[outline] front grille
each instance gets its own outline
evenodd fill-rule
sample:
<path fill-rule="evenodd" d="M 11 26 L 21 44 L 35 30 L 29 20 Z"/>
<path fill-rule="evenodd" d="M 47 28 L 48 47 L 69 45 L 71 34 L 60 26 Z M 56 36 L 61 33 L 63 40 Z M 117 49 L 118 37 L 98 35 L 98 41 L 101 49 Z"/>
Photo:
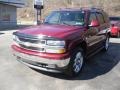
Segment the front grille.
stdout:
<path fill-rule="evenodd" d="M 34 40 L 23 38 L 18 37 L 20 41 L 25 42 L 36 43 L 40 42 L 38 40 Z"/>
<path fill-rule="evenodd" d="M 40 39 L 33 36 L 28 35 L 30 36 L 26 35 L 23 36 L 23 34 L 21 35 L 16 35 L 17 39 L 15 40 L 22 48 L 35 51 L 44 52 L 45 52 L 45 51 L 44 47 L 39 47 L 37 46 L 42 46 L 46 45 L 46 40 L 41 39 L 43 38 Z"/>
<path fill-rule="evenodd" d="M 19 40 L 23 42 L 35 43 L 38 44 L 36 43 L 42 44 L 46 44 L 45 40 L 39 40 L 35 39 L 25 38 L 18 37 Z"/>
<path fill-rule="evenodd" d="M 26 49 L 37 51 L 45 52 L 44 51 L 46 50 L 43 48 L 34 47 L 30 46 L 27 46 L 20 44 L 19 43 L 20 46 Z"/>
<path fill-rule="evenodd" d="M 27 40 L 29 39 L 25 40 L 27 41 L 19 39 L 20 41 L 18 43 L 20 46 L 26 49 L 32 50 L 35 51 L 44 52 L 46 50 L 44 48 L 40 47 L 38 47 L 32 44 L 43 45 L 45 44 L 45 42 L 33 41 L 35 40 L 31 41 L 33 40 Z M 28 43 L 30 45 L 25 44 Z"/>

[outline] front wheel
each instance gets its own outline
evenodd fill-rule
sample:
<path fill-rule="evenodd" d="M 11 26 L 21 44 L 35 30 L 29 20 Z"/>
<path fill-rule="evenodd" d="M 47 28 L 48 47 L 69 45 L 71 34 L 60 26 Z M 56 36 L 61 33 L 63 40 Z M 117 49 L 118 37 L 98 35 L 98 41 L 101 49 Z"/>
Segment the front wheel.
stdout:
<path fill-rule="evenodd" d="M 81 49 L 76 49 L 78 50 L 74 50 L 71 56 L 71 58 L 68 68 L 69 74 L 68 72 L 69 76 L 75 76 L 79 75 L 80 72 L 83 66 L 84 62 L 84 57 L 83 50 Z"/>

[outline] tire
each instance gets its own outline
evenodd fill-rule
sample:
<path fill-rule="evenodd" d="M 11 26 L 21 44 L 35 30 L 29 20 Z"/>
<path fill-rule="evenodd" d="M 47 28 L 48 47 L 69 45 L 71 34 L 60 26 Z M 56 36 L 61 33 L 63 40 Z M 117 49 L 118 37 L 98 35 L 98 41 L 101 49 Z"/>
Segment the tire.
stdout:
<path fill-rule="evenodd" d="M 104 46 L 103 51 L 107 51 L 109 47 L 109 36 L 107 36 L 107 37 L 103 45 L 104 45 L 103 48 Z"/>
<path fill-rule="evenodd" d="M 67 75 L 71 76 L 69 77 L 74 77 L 78 75 L 79 75 L 79 74 L 81 71 L 84 64 L 84 56 L 83 49 L 79 48 L 81 49 L 75 49 L 71 55 L 70 62 L 68 66 L 68 70 L 67 68 L 68 74 Z"/>

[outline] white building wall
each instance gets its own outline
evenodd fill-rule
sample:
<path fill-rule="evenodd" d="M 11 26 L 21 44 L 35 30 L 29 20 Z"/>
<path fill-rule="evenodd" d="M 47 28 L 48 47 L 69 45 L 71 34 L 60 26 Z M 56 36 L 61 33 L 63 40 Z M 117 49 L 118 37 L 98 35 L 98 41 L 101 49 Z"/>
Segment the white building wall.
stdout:
<path fill-rule="evenodd" d="M 26 0 L 0 0 L 0 28 L 6 26 L 4 27 L 9 26 L 17 25 L 17 8 L 21 8 L 25 6 L 25 4 Z"/>
<path fill-rule="evenodd" d="M 4 3 L 18 7 L 24 7 L 24 6 L 26 2 L 26 0 L 0 0 L 0 2 L 4 2 Z"/>
<path fill-rule="evenodd" d="M 16 8 L 17 7 L 9 5 L 5 4 L 0 4 L 0 26 L 7 25 L 16 25 L 17 23 L 17 16 L 16 13 L 17 15 L 16 11 L 17 13 Z"/>

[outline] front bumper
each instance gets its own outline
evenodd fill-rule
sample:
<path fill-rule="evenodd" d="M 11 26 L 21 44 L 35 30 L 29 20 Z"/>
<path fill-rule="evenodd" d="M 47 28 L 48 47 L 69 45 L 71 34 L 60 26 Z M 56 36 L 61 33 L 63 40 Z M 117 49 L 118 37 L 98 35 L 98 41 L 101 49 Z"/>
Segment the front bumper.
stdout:
<path fill-rule="evenodd" d="M 14 50 L 13 51 L 14 56 L 16 56 L 18 61 L 19 61 L 24 64 L 32 68 L 37 69 L 44 71 L 53 72 L 60 72 L 64 71 L 67 67 L 70 61 L 70 58 L 65 59 L 63 60 L 59 60 L 49 59 L 43 58 L 36 56 L 26 54 L 18 52 Z"/>

